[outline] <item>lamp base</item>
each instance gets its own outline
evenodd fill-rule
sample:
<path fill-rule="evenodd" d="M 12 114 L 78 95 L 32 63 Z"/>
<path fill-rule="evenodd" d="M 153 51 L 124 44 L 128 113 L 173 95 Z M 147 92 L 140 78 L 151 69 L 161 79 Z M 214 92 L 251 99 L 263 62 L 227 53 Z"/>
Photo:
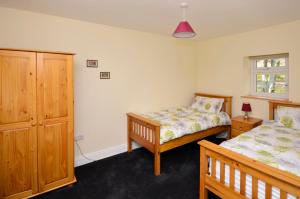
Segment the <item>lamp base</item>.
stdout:
<path fill-rule="evenodd" d="M 248 112 L 244 112 L 244 119 L 247 120 L 249 119 Z"/>

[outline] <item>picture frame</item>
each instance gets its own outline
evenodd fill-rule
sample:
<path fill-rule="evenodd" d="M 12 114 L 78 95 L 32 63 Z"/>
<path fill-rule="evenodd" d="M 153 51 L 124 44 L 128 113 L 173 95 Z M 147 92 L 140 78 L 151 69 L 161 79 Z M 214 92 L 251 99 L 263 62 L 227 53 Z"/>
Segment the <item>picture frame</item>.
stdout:
<path fill-rule="evenodd" d="M 100 79 L 110 79 L 110 72 L 100 72 Z"/>
<path fill-rule="evenodd" d="M 86 62 L 87 66 L 87 67 L 96 68 L 98 68 L 98 60 L 87 60 L 87 64 Z"/>

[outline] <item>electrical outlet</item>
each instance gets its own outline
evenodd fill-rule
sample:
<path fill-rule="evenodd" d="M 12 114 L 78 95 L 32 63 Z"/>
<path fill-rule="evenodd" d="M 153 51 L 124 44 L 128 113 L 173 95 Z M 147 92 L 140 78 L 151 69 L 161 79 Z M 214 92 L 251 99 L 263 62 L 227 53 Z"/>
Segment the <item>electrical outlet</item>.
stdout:
<path fill-rule="evenodd" d="M 76 134 L 74 138 L 75 140 L 76 141 L 84 140 L 84 135 L 80 134 L 77 135 Z"/>

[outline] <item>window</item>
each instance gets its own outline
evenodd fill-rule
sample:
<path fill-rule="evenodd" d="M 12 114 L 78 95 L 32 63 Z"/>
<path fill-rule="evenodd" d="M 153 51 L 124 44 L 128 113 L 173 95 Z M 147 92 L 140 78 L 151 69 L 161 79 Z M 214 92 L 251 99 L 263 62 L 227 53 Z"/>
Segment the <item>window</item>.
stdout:
<path fill-rule="evenodd" d="M 256 57 L 249 57 L 252 61 L 252 80 L 251 87 L 252 92 L 251 95 L 258 96 L 274 98 L 288 98 L 288 79 L 289 69 L 288 54 L 281 54 L 279 55 L 262 56 Z"/>

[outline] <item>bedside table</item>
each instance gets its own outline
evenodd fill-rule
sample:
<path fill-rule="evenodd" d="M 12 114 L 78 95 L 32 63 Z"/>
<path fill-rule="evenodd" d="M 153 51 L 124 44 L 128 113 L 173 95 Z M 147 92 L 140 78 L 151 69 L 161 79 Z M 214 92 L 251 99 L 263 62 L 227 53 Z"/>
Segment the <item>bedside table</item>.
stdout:
<path fill-rule="evenodd" d="M 261 125 L 263 120 L 261 119 L 250 117 L 248 119 L 244 119 L 244 117 L 242 116 L 238 116 L 233 118 L 232 119 L 231 134 L 231 138 L 233 138 L 245 132 L 249 131 L 254 128 L 260 125 Z"/>

